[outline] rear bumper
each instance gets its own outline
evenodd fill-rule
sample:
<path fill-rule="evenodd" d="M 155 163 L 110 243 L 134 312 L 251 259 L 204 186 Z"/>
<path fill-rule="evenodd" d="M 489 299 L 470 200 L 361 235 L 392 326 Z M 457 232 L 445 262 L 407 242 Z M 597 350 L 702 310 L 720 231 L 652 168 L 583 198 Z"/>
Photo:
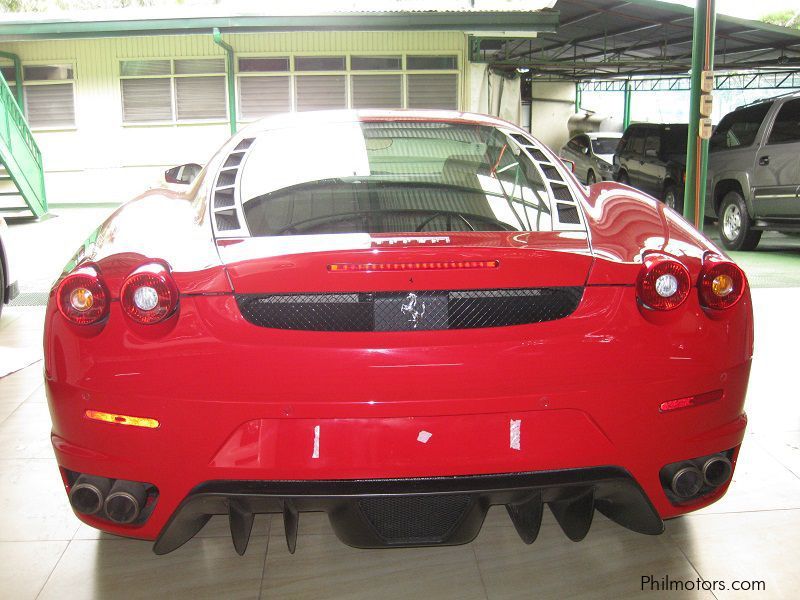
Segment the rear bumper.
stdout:
<path fill-rule="evenodd" d="M 335 482 L 467 478 L 508 473 L 535 474 L 590 469 L 610 464 L 627 472 L 662 520 L 708 505 L 723 494 L 726 486 L 689 504 L 675 505 L 666 496 L 658 474 L 666 464 L 729 450 L 741 444 L 746 423 L 743 410 L 752 344 L 749 296 L 724 321 L 707 317 L 694 296 L 658 324 L 641 316 L 632 287 L 587 286 L 581 304 L 571 316 L 556 321 L 483 330 L 364 333 L 281 331 L 250 325 L 242 317 L 232 296 L 183 297 L 179 315 L 160 330 L 134 330 L 114 302 L 103 330 L 80 336 L 49 306 L 44 363 L 56 458 L 63 470 L 153 484 L 160 492 L 150 518 L 136 526 L 116 525 L 104 519 L 81 515 L 84 522 L 114 534 L 153 540 L 160 537 L 180 506 L 207 482 Z M 159 429 L 144 429 L 90 421 L 83 414 L 88 409 L 159 419 Z M 720 400 L 693 408 L 661 414 L 660 403 L 714 390 L 724 390 Z M 304 505 L 303 492 L 273 497 L 270 510 L 285 497 Z M 490 498 L 489 503 L 508 504 L 507 498 Z"/>
<path fill-rule="evenodd" d="M 181 504 L 155 543 L 154 550 L 159 554 L 170 552 L 186 542 L 200 530 L 212 515 L 228 515 L 234 545 L 241 554 L 246 550 L 255 513 L 282 513 L 288 547 L 293 553 L 301 512 L 326 511 L 336 536 L 349 545 L 362 548 L 402 547 L 468 543 L 477 536 L 489 507 L 504 504 L 515 527 L 525 543 L 532 543 L 538 535 L 544 504 L 548 505 L 567 536 L 578 542 L 589 530 L 595 509 L 621 525 L 640 533 L 657 534 L 663 532 L 663 521 L 640 487 L 624 469 L 613 467 L 594 468 L 468 477 L 337 481 L 217 481 L 204 483 L 193 490 Z"/>

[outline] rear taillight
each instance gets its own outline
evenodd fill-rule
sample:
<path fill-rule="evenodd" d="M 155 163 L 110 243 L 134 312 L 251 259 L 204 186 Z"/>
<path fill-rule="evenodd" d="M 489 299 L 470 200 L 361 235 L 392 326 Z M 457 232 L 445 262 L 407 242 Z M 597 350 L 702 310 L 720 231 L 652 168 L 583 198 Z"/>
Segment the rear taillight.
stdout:
<path fill-rule="evenodd" d="M 173 279 L 168 270 L 161 264 L 153 263 L 142 266 L 131 274 L 123 283 L 120 294 L 120 300 L 124 313 L 134 321 L 144 324 L 154 324 L 162 321 L 170 316 L 176 310 L 178 303 L 178 291 Z"/>
<path fill-rule="evenodd" d="M 691 286 L 689 270 L 677 260 L 661 255 L 650 255 L 645 257 L 642 268 L 637 281 L 637 294 L 640 301 L 647 308 L 666 311 L 679 307 L 687 299 Z"/>
<path fill-rule="evenodd" d="M 98 273 L 93 267 L 82 267 L 64 278 L 58 286 L 56 294 L 58 309 L 65 318 L 74 324 L 83 325 L 90 325 L 100 322 L 107 316 L 109 309 L 109 294 Z"/>
<path fill-rule="evenodd" d="M 742 296 L 746 283 L 745 275 L 737 265 L 718 256 L 712 255 L 706 257 L 700 277 L 698 287 L 701 304 L 708 308 L 719 310 L 730 308 L 737 303 Z"/>

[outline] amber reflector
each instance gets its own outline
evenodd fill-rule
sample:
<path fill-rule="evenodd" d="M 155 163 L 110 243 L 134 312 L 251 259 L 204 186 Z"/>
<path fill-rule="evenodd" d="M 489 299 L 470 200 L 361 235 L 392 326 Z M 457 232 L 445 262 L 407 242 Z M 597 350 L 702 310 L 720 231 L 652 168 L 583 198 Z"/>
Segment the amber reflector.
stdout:
<path fill-rule="evenodd" d="M 451 261 L 384 263 L 345 263 L 329 264 L 327 268 L 332 272 L 354 272 L 387 271 L 430 270 L 486 269 L 487 268 L 496 268 L 500 265 L 498 260 L 492 260 L 490 261 Z"/>
<path fill-rule="evenodd" d="M 151 418 L 130 416 L 91 410 L 85 410 L 85 416 L 90 419 L 115 424 L 155 429 L 160 426 L 159 420 Z"/>

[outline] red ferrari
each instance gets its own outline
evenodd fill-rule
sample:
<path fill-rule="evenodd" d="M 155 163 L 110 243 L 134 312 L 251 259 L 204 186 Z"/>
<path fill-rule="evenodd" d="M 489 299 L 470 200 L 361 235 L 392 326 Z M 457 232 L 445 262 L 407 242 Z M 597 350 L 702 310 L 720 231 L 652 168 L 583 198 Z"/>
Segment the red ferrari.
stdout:
<path fill-rule="evenodd" d="M 301 512 L 324 510 L 341 541 L 356 547 L 393 547 L 467 543 L 477 536 L 490 505 L 503 505 L 524 542 L 534 542 L 547 504 L 568 537 L 577 541 L 587 535 L 595 510 L 637 533 L 659 534 L 664 521 L 720 499 L 729 484 L 747 421 L 743 409 L 753 345 L 751 300 L 745 275 L 725 254 L 659 201 L 615 182 L 582 187 L 555 154 L 518 127 L 492 117 L 453 112 L 336 111 L 266 118 L 231 138 L 185 190 L 153 190 L 119 208 L 81 247 L 51 291 L 45 330 L 46 385 L 53 422 L 52 441 L 70 503 L 82 521 L 110 533 L 155 541 L 155 553 L 169 553 L 194 536 L 213 515 L 228 515 L 234 548 L 244 554 L 256 513 L 281 513 L 290 550 L 294 550 Z"/>

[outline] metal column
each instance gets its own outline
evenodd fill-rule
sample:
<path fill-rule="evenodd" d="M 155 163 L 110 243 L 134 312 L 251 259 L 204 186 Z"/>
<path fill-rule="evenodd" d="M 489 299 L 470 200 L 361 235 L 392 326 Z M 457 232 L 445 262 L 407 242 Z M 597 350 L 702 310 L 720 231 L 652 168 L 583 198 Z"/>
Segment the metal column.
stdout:
<path fill-rule="evenodd" d="M 691 76 L 690 113 L 687 148 L 687 158 L 683 213 L 686 219 L 693 223 L 697 229 L 702 230 L 705 206 L 708 148 L 708 140 L 700 138 L 700 113 L 702 72 L 713 70 L 715 26 L 715 0 L 697 0 L 694 17 Z"/>
<path fill-rule="evenodd" d="M 624 101 L 623 124 L 623 130 L 627 129 L 630 124 L 631 108 L 631 79 L 625 80 L 624 93 Z"/>
<path fill-rule="evenodd" d="M 212 31 L 213 39 L 216 44 L 224 49 L 226 53 L 226 74 L 228 103 L 231 135 L 234 135 L 237 131 L 236 89 L 235 80 L 235 64 L 234 49 L 228 44 L 222 40 L 220 29 L 215 27 Z"/>

